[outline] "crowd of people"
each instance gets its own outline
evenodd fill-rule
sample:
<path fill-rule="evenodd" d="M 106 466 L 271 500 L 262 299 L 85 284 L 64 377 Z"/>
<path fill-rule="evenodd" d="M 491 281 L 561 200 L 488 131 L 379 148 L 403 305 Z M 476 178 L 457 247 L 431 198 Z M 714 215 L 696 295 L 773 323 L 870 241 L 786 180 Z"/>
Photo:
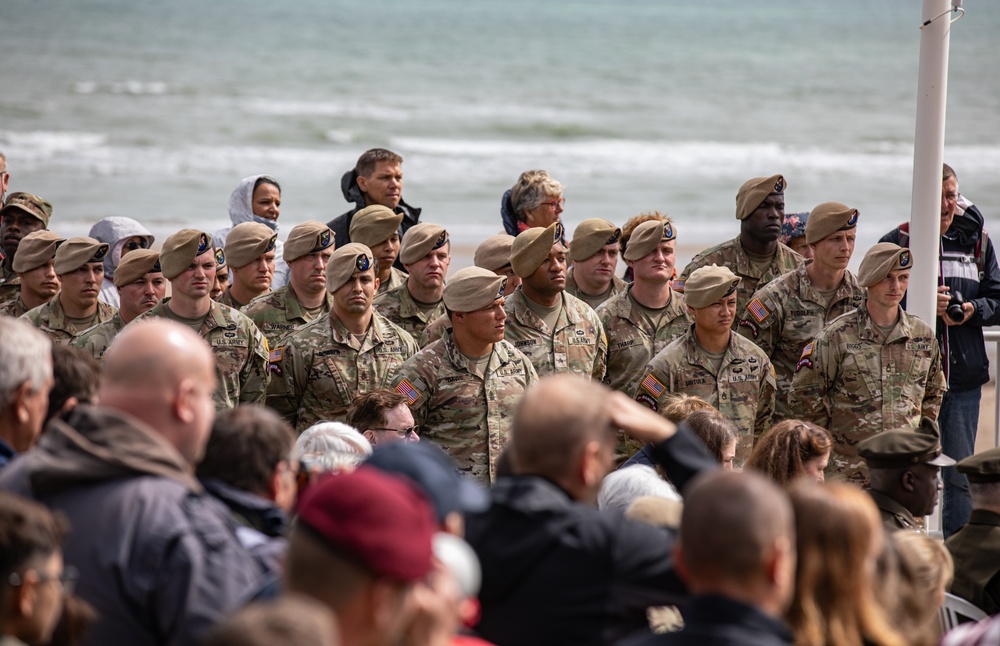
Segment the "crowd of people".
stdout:
<path fill-rule="evenodd" d="M 863 216 L 856 207 L 833 201 L 785 216 L 787 179 L 781 174 L 749 179 L 735 192 L 736 235 L 676 268 L 676 245 L 685 223 L 650 210 L 619 224 L 597 217 L 565 230 L 563 186 L 544 170 L 525 171 L 502 197 L 498 231 L 477 244 L 472 265 L 452 271 L 450 233 L 403 200 L 402 157 L 378 147 L 362 154 L 340 185 L 351 209 L 328 222 L 305 220 L 280 237 L 281 185 L 268 174 L 244 178 L 228 199 L 232 227 L 215 232 L 185 227 L 161 241 L 132 217 L 104 217 L 84 236 L 62 238 L 52 204 L 29 191 L 8 192 L 7 158 L 0 157 L 0 644 L 385 644 L 666 644 L 931 645 L 942 639 L 939 611 L 948 600 L 964 600 L 966 620 L 1000 613 L 1000 448 L 974 454 L 981 388 L 990 378 L 982 327 L 1000 324 L 1000 269 L 980 211 L 959 193 L 955 170 L 943 166 L 937 318 L 927 323 L 902 309 L 912 266 L 936 260 L 912 255 L 905 223 L 864 253 L 857 275 L 848 269 Z M 1000 630 L 1000 621 L 988 618 L 944 636 L 948 644 L 975 644 Z M 943 489 L 943 539 L 925 530 Z"/>

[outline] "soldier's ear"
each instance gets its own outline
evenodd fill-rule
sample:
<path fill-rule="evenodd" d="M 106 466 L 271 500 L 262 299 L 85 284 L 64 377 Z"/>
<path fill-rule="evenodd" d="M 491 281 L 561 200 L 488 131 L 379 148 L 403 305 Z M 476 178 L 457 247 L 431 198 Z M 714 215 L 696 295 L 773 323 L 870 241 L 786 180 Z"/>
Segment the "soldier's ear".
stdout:
<path fill-rule="evenodd" d="M 900 484 L 905 491 L 910 492 L 915 491 L 915 482 L 914 484 L 915 477 L 914 473 L 910 470 L 906 470 L 901 474 L 900 479 Z"/>

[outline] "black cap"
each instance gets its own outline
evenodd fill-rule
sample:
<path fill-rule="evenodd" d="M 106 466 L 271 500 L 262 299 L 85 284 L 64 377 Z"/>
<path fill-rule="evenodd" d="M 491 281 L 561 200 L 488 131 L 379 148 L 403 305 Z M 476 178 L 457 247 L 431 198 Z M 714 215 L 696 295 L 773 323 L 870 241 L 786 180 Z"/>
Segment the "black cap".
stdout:
<path fill-rule="evenodd" d="M 933 434 L 911 430 L 898 430 L 879 433 L 857 444 L 858 454 L 864 459 L 870 468 L 879 469 L 899 468 L 922 463 L 942 467 L 952 466 L 956 463 L 953 459 L 943 454 L 938 438 Z"/>
<path fill-rule="evenodd" d="M 426 491 L 434 506 L 438 522 L 443 522 L 448 514 L 456 511 L 465 513 L 482 511 L 489 507 L 490 497 L 486 490 L 471 479 L 459 473 L 453 461 L 442 449 L 426 441 L 417 443 L 397 442 L 378 446 L 364 463 L 388 473 L 406 476 Z"/>
<path fill-rule="evenodd" d="M 1000 482 L 1000 448 L 994 448 L 973 455 L 958 462 L 956 468 L 961 473 L 967 476 L 969 481 L 975 483 L 981 483 Z"/>

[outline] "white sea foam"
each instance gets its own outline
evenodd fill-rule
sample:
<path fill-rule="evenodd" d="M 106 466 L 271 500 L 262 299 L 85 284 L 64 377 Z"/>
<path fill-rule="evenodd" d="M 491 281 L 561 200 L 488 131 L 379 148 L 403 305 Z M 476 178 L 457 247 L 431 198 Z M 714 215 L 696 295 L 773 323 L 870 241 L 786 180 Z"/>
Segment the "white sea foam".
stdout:
<path fill-rule="evenodd" d="M 93 94 L 107 94 L 140 96 L 145 95 L 166 95 L 170 89 L 169 83 L 159 81 L 123 80 L 106 83 L 100 83 L 93 81 L 77 81 L 73 86 L 74 93 L 86 95 Z"/>

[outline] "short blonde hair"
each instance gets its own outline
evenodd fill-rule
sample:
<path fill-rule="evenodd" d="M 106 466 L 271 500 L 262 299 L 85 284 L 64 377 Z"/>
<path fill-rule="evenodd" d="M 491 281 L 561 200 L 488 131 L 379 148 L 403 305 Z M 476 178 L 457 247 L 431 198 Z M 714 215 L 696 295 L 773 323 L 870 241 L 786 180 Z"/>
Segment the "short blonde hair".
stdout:
<path fill-rule="evenodd" d="M 362 434 L 349 425 L 339 422 L 320 422 L 305 430 L 296 441 L 293 453 L 294 460 L 302 464 L 319 467 L 324 471 L 336 471 L 357 468 L 372 452 L 372 446 Z"/>
<path fill-rule="evenodd" d="M 907 636 L 909 644 L 916 646 L 928 646 L 938 643 L 941 636 L 937 616 L 943 597 L 954 575 L 954 564 L 949 552 L 942 542 L 917 531 L 898 531 L 891 536 L 899 558 L 900 582 L 898 589 L 898 614 L 895 623 Z"/>

